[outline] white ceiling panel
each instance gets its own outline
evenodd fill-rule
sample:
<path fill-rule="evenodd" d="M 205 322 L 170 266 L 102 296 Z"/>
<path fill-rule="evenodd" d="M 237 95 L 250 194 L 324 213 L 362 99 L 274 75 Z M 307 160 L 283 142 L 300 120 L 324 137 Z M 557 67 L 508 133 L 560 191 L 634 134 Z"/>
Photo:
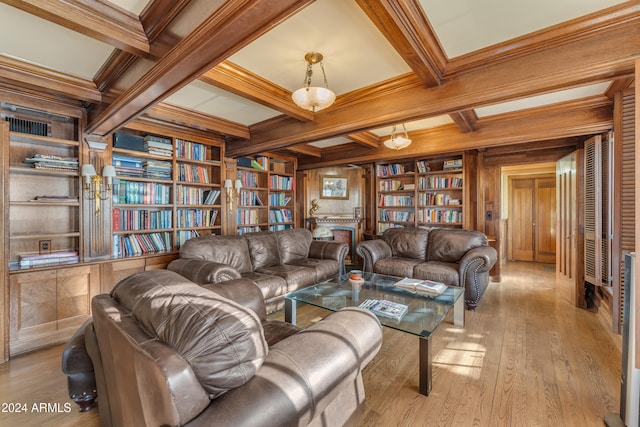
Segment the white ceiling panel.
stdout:
<path fill-rule="evenodd" d="M 229 58 L 229 60 L 291 91 L 302 87 L 306 69 L 305 53 L 312 51 L 318 51 L 324 55 L 324 64 L 329 88 L 339 95 L 366 86 L 409 72 L 410 68 L 386 40 L 354 1 L 334 0 L 318 0 L 261 37 Z M 319 66 L 314 66 L 312 85 L 323 86 L 322 73 Z"/>
<path fill-rule="evenodd" d="M 514 38 L 624 2 L 620 0 L 535 0 L 419 0 L 448 57 L 452 58 Z"/>
<path fill-rule="evenodd" d="M 480 118 L 493 115 L 539 107 L 582 98 L 603 94 L 609 86 L 611 82 L 604 82 L 602 83 L 579 87 L 561 91 L 536 96 L 507 102 L 490 106 L 482 107 L 475 110 L 478 117 Z"/>
<path fill-rule="evenodd" d="M 61 72 L 93 81 L 94 76 L 112 52 L 113 48 L 106 44 L 55 24 L 2 3 L 0 3 L 0 14 L 2 21 L 0 28 L 0 53 L 17 58 Z M 37 29 L 37 36 L 33 36 L 33 29 Z"/>
<path fill-rule="evenodd" d="M 447 124 L 453 123 L 453 121 L 448 115 L 444 115 L 416 121 L 404 123 L 408 133 L 409 132 L 412 131 L 432 128 Z M 379 136 L 387 136 L 391 134 L 393 125 L 381 128 L 373 129 L 372 128 L 371 132 Z M 399 123 L 395 131 L 402 131 L 402 127 Z"/>
<path fill-rule="evenodd" d="M 165 102 L 184 107 L 227 120 L 245 125 L 249 125 L 280 115 L 281 113 L 231 93 L 199 81 L 194 81 L 167 98 L 166 97 Z"/>
<path fill-rule="evenodd" d="M 335 137 L 337 138 L 332 138 L 315 142 L 308 144 L 319 148 L 326 148 L 352 142 L 354 142 L 349 139 L 345 137 Z"/>
<path fill-rule="evenodd" d="M 148 2 L 147 0 L 110 0 L 110 2 L 118 6 L 135 14 L 135 15 L 139 15 L 144 9 Z"/>

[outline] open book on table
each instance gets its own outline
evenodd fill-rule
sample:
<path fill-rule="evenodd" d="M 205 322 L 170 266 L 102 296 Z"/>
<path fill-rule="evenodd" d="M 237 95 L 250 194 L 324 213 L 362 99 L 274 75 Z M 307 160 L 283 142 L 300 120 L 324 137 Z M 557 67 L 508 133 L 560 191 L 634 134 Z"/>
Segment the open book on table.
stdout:
<path fill-rule="evenodd" d="M 417 294 L 421 294 L 429 296 L 436 296 L 441 294 L 448 288 L 444 283 L 428 280 L 422 279 L 404 278 L 393 285 Z"/>

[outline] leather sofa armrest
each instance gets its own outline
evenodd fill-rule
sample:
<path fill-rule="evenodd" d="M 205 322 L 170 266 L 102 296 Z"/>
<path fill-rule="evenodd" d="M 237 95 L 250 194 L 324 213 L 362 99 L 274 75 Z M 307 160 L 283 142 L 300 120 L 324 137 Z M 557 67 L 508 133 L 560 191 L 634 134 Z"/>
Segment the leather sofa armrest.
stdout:
<path fill-rule="evenodd" d="M 192 281 L 200 285 L 210 283 L 214 283 L 241 278 L 240 272 L 236 269 L 228 265 L 215 262 L 198 259 L 177 259 L 168 264 L 167 269 L 175 272 Z"/>
<path fill-rule="evenodd" d="M 472 263 L 474 266 L 474 271 L 478 273 L 489 271 L 497 261 L 497 252 L 494 248 L 487 246 L 479 247 L 469 250 L 461 259 L 459 263 L 459 271 L 463 273 L 469 269 Z"/>
<path fill-rule="evenodd" d="M 266 359 L 254 377 L 241 387 L 229 391 L 213 401 L 207 409 L 189 424 L 189 426 L 213 425 L 220 426 L 263 426 L 306 425 L 318 414 L 322 413 L 331 402 L 346 388 L 356 388 L 361 380 L 361 370 L 377 354 L 382 342 L 382 331 L 378 319 L 367 310 L 356 308 L 347 308 L 332 314 L 325 319 L 272 346 Z"/>
<path fill-rule="evenodd" d="M 368 272 L 374 272 L 374 268 L 375 264 L 378 260 L 392 257 L 392 248 L 383 240 L 377 239 L 375 240 L 368 240 L 359 243 L 356 250 L 357 252 L 364 260 L 363 271 Z"/>
<path fill-rule="evenodd" d="M 321 259 L 327 259 L 339 261 L 339 274 L 341 275 L 345 273 L 345 262 L 349 249 L 348 245 L 343 242 L 312 240 L 309 250 L 308 258 Z"/>
<path fill-rule="evenodd" d="M 257 314 L 261 321 L 266 321 L 267 317 L 266 310 L 262 293 L 260 289 L 252 280 L 240 278 L 219 283 L 204 284 L 203 287 L 212 291 L 241 305 L 251 309 Z"/>

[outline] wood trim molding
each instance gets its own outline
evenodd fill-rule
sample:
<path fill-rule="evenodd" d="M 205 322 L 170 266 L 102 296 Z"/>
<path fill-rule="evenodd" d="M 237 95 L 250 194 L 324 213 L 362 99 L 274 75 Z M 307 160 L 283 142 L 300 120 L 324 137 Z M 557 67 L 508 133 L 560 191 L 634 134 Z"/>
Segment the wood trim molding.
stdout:
<path fill-rule="evenodd" d="M 466 110 L 450 114 L 449 115 L 454 122 L 459 127 L 462 132 L 472 132 L 478 119 L 478 118 L 474 110 Z"/>
<path fill-rule="evenodd" d="M 3 120 L 0 124 L 0 142 L 2 146 L 0 149 L 0 162 L 3 166 L 0 172 L 0 210 L 2 217 L 0 224 L 1 231 L 0 238 L 0 246 L 4 254 L 9 254 L 9 208 L 8 204 L 9 198 L 9 168 L 5 167 L 8 163 L 10 134 L 9 129 L 9 123 Z M 0 288 L 0 307 L 1 311 L 0 318 L 0 363 L 6 362 L 9 358 L 9 325 L 11 312 L 9 302 L 9 280 L 8 263 L 4 259 L 0 266 L 0 280 L 2 285 Z"/>
<path fill-rule="evenodd" d="M 174 123 L 180 125 L 208 131 L 214 133 L 231 136 L 244 139 L 249 139 L 250 135 L 248 127 L 237 123 L 222 119 L 196 111 L 166 103 L 161 103 L 148 110 L 145 114 L 146 117 Z"/>
<path fill-rule="evenodd" d="M 347 138 L 351 139 L 357 144 L 366 147 L 374 148 L 378 148 L 381 142 L 381 138 L 375 134 L 371 132 L 358 132 L 360 133 L 355 133 L 347 135 Z"/>
<path fill-rule="evenodd" d="M 202 81 L 253 101 L 299 120 L 310 121 L 314 120 L 314 113 L 300 108 L 292 101 L 291 92 L 266 80 L 259 76 L 235 64 L 228 61 L 224 61 L 203 74 L 199 79 Z"/>
<path fill-rule="evenodd" d="M 105 1 L 87 0 L 3 0 L 3 2 L 26 12 L 55 23 L 71 30 L 104 42 L 124 51 L 137 55 L 143 56 L 148 54 L 150 49 L 148 40 L 141 22 L 138 17 L 126 10 Z"/>
<path fill-rule="evenodd" d="M 31 89 L 36 88 L 45 93 L 67 97 L 71 99 L 92 102 L 101 102 L 102 96 L 93 82 L 55 71 L 1 54 L 0 55 L 0 81 L 6 81 L 18 87 L 23 87 Z"/>
<path fill-rule="evenodd" d="M 358 4 L 389 42 L 426 86 L 435 86 L 441 83 L 444 70 L 447 63 L 447 58 L 419 3 L 415 0 L 357 0 Z"/>
<path fill-rule="evenodd" d="M 412 144 L 405 149 L 396 151 L 385 148 L 373 149 L 360 147 L 338 148 L 323 151 L 321 159 L 301 158 L 298 162 L 299 170 L 342 165 L 348 157 L 350 163 L 361 163 L 436 155 L 492 147 L 509 146 L 515 144 L 529 144 L 533 141 L 546 141 L 598 133 L 608 131 L 612 125 L 612 103 L 605 97 L 595 97 L 589 101 L 568 102 L 544 108 L 500 115 L 478 120 L 475 132 L 462 133 L 455 124 L 449 124 L 417 132 L 412 132 Z"/>
<path fill-rule="evenodd" d="M 538 53 L 550 48 L 575 43 L 580 40 L 597 39 L 599 34 L 607 31 L 612 27 L 629 24 L 639 26 L 637 22 L 640 17 L 640 5 L 636 2 L 627 2 L 572 20 L 498 44 L 450 59 L 445 71 L 445 78 L 463 72 L 468 72 L 479 68 L 483 68 L 489 63 L 495 63 L 501 60 L 505 61 Z"/>
<path fill-rule="evenodd" d="M 190 0 L 151 0 L 147 5 L 140 15 L 140 19 L 151 44 L 157 39 L 184 8 L 189 4 Z"/>

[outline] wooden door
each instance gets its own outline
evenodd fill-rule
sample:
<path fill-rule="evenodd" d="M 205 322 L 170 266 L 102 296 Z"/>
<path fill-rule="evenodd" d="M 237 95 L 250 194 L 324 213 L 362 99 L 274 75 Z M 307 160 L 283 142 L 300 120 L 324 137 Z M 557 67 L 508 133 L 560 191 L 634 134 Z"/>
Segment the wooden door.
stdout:
<path fill-rule="evenodd" d="M 538 262 L 551 263 L 556 263 L 556 180 L 554 176 L 547 178 L 540 178 L 535 180 L 534 219 L 534 260 Z"/>
<path fill-rule="evenodd" d="M 534 261 L 534 212 L 534 180 L 530 178 L 525 178 L 521 179 L 513 179 L 511 187 L 510 208 L 510 213 L 511 243 L 510 260 Z"/>
<path fill-rule="evenodd" d="M 584 307 L 585 303 L 583 280 L 582 255 L 582 238 L 579 232 L 579 214 L 581 195 L 581 177 L 578 173 L 577 166 L 581 161 L 582 149 L 561 158 L 556 165 L 556 191 L 557 221 L 556 230 L 557 234 L 556 245 L 557 260 L 556 265 L 556 280 L 558 292 L 575 306 Z"/>

